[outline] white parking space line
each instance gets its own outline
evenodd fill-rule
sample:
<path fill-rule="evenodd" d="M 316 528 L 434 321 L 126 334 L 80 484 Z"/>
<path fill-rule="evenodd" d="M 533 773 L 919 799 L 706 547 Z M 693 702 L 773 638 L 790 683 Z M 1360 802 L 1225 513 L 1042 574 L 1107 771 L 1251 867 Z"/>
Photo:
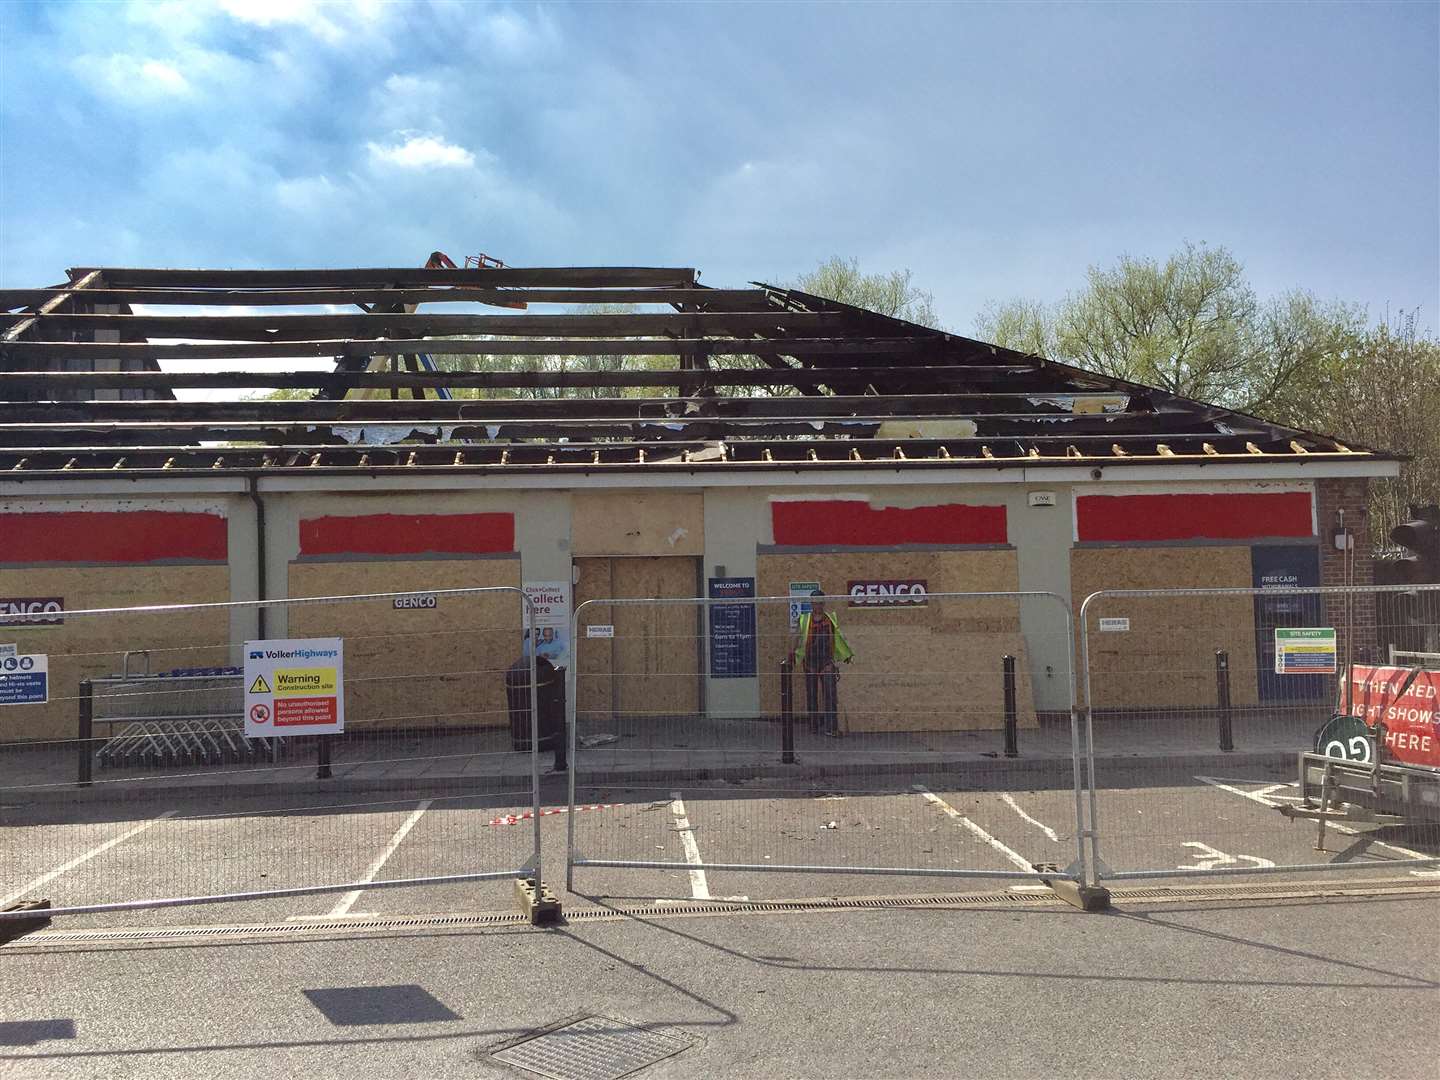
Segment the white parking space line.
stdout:
<path fill-rule="evenodd" d="M 1019 868 L 1032 873 L 1034 868 L 1031 862 L 1001 842 L 938 796 L 920 784 L 915 784 L 912 789 L 919 793 L 928 801 L 942 809 L 947 815 L 959 822 L 982 841 L 1005 857 Z"/>
<path fill-rule="evenodd" d="M 694 866 L 700 866 L 703 862 L 680 792 L 676 791 L 671 793 L 671 810 L 676 820 L 677 827 L 685 852 L 687 861 Z M 711 896 L 705 871 L 701 869 L 691 869 L 689 873 L 693 899 L 698 900 L 710 900 Z"/>
<path fill-rule="evenodd" d="M 23 897 L 127 840 L 147 830 L 160 822 L 173 817 L 176 811 L 167 811 L 132 828 L 124 833 L 105 842 L 27 884 L 18 890 L 0 899 L 1 908 Z"/>
<path fill-rule="evenodd" d="M 1009 793 L 1001 793 L 1002 800 L 1024 820 L 1042 831 L 1051 841 L 1060 842 L 1060 837 L 1053 829 L 1028 814 Z"/>
<path fill-rule="evenodd" d="M 388 860 L 398 848 L 408 834 L 432 804 L 433 799 L 425 799 L 420 802 L 417 807 L 399 827 L 382 852 L 370 866 L 359 881 L 372 882 Z M 354 890 L 344 894 L 326 918 L 340 918 L 347 915 L 364 890 Z"/>
<path fill-rule="evenodd" d="M 1267 788 L 1260 792 L 1248 792 L 1213 777 L 1195 776 L 1196 779 L 1214 787 L 1234 794 L 1272 809 L 1278 809 L 1279 804 L 1266 795 L 1275 788 Z M 1434 857 L 1389 842 L 1372 840 L 1374 846 L 1386 848 L 1410 859 L 1422 860 Z M 1362 836 L 1361 830 L 1331 821 L 1327 828 L 1352 836 Z M 1429 871 L 1413 870 L 1409 872 L 1415 876 L 1440 876 L 1440 871 Z M 1292 786 L 1287 784 L 1277 787 L 1287 787 Z"/>

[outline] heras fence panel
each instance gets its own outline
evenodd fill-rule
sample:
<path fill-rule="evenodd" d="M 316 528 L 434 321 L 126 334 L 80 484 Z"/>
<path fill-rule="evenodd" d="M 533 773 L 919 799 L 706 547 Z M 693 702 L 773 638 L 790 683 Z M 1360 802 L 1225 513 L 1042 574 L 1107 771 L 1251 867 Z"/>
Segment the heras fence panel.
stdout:
<path fill-rule="evenodd" d="M 706 599 L 587 599 L 574 610 L 568 690 L 571 750 L 568 878 L 583 892 L 691 899 L 764 893 L 800 895 L 816 886 L 804 874 L 854 875 L 854 881 L 828 880 L 824 890 L 875 891 L 884 876 L 905 875 L 1040 880 L 1079 877 L 1078 766 L 1073 700 L 1071 613 L 1065 600 L 1049 592 L 933 593 L 914 582 L 855 583 L 844 595 L 811 596 L 814 583 L 792 583 L 792 595 L 755 598 L 750 579 L 714 579 Z"/>
<path fill-rule="evenodd" d="M 1099 879 L 1281 874 L 1346 871 L 1378 876 L 1436 876 L 1440 819 L 1440 665 L 1428 660 L 1408 643 L 1433 640 L 1440 625 L 1440 587 L 1364 587 L 1100 591 L 1085 598 L 1080 615 L 1092 860 Z"/>
<path fill-rule="evenodd" d="M 538 776 L 535 661 L 526 643 L 528 599 L 515 587 L 70 611 L 48 624 L 0 626 L 0 804 L 0 908 L 41 897 L 53 903 L 52 914 L 100 915 L 108 911 L 340 894 L 247 909 L 314 917 L 349 915 L 361 894 L 406 886 L 448 886 L 426 903 L 467 903 L 459 884 L 539 875 Z M 376 892 L 365 907 L 404 905 L 410 900 Z"/>

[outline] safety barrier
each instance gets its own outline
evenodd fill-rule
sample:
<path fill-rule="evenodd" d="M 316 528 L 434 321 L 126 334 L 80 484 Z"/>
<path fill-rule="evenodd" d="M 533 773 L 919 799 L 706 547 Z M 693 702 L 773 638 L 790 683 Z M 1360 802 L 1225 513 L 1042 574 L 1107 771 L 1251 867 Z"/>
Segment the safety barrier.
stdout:
<path fill-rule="evenodd" d="M 0 907 L 54 892 L 53 914 L 83 914 L 340 892 L 330 916 L 345 916 L 363 890 L 541 877 L 540 772 L 535 658 L 525 636 L 531 602 L 518 587 L 312 597 L 258 602 L 193 604 L 65 611 L 61 625 L 9 629 L 18 646 L 0 657 L 0 717 L 8 741 L 0 744 Z M 513 818 L 530 827 L 488 828 L 490 820 Z M 130 668 L 139 653 L 148 653 L 143 673 Z"/>
<path fill-rule="evenodd" d="M 695 896 L 742 890 L 748 874 L 912 875 L 1041 881 L 1084 878 L 1084 851 L 1080 836 L 1079 739 L 1073 712 L 1072 619 L 1067 601 L 1048 592 L 929 593 L 882 589 L 813 599 L 802 589 L 796 596 L 586 600 L 573 613 L 567 707 L 571 742 L 567 883 L 573 887 L 576 871 L 685 871 Z M 812 601 L 838 619 L 838 634 L 799 646 L 802 627 L 822 626 Z M 1023 762 L 1003 764 L 1008 744 L 1019 737 L 1027 746 Z M 640 888 L 614 873 L 596 880 L 605 888 Z M 679 879 L 661 874 L 644 879 L 656 891 Z M 577 812 L 592 803 L 612 806 L 602 815 Z"/>
<path fill-rule="evenodd" d="M 1115 880 L 1337 871 L 1429 876 L 1440 862 L 1440 679 L 1421 672 L 1440 651 L 1440 587 L 1099 591 L 1078 608 L 1052 592 L 928 593 L 889 582 L 841 596 L 811 597 L 802 582 L 793 596 L 585 600 L 533 650 L 522 644 L 531 604 L 519 588 L 461 589 L 64 612 L 63 625 L 14 629 L 19 648 L 0 654 L 0 908 L 45 895 L 68 915 L 337 893 L 335 905 L 313 917 L 342 918 L 369 891 L 541 877 L 542 833 L 556 856 L 563 815 L 567 885 L 588 892 L 696 900 L 763 892 L 809 896 L 808 875 L 826 874 L 837 892 L 862 893 L 891 878 L 929 876 L 1091 887 Z M 281 712 L 309 724 L 326 693 L 328 664 L 300 658 L 285 668 L 304 704 L 281 707 L 273 684 L 257 699 L 246 641 L 341 640 L 333 694 L 346 713 L 343 734 L 277 735 Z M 542 755 L 554 752 L 569 791 L 542 805 Z M 838 635 L 801 637 L 801 626 L 822 626 L 815 602 L 838 618 Z"/>
<path fill-rule="evenodd" d="M 1436 830 L 1440 823 L 1440 677 L 1388 664 L 1390 656 L 1418 661 L 1414 644 L 1435 641 L 1440 633 L 1440 586 L 1105 590 L 1086 597 L 1079 610 L 1091 866 L 1097 880 L 1312 873 L 1331 871 L 1428 874 L 1440 861 Z"/>

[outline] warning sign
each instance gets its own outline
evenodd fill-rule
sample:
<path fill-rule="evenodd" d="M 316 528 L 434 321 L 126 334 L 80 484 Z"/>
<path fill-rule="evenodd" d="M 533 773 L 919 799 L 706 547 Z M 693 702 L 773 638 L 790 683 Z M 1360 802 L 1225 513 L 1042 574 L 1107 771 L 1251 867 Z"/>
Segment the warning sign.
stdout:
<path fill-rule="evenodd" d="M 246 642 L 245 685 L 246 737 L 272 737 L 339 733 L 344 729 L 343 666 L 343 641 L 338 638 L 292 639 Z"/>
<path fill-rule="evenodd" d="M 1353 711 L 1372 727 L 1379 726 L 1385 758 L 1408 764 L 1440 768 L 1440 672 L 1389 667 L 1374 667 L 1354 665 L 1350 668 Z M 1321 753 L 1332 753 L 1322 748 Z"/>
<path fill-rule="evenodd" d="M 0 705 L 25 704 L 43 704 L 48 702 L 48 656 L 44 654 L 21 655 L 16 652 L 10 652 L 0 658 Z"/>
<path fill-rule="evenodd" d="M 1337 672 L 1337 653 L 1336 632 L 1334 628 L 1275 628 L 1275 674 L 1328 674 Z"/>

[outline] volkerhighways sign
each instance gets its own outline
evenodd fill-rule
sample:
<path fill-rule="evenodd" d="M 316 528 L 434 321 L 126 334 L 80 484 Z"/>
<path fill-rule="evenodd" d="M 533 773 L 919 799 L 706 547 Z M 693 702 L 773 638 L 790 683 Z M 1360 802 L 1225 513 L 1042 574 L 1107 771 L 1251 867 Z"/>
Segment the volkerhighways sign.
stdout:
<path fill-rule="evenodd" d="M 343 643 L 339 638 L 285 639 L 246 642 L 244 674 L 245 696 L 245 733 L 247 737 L 280 737 L 339 733 L 344 730 Z"/>

